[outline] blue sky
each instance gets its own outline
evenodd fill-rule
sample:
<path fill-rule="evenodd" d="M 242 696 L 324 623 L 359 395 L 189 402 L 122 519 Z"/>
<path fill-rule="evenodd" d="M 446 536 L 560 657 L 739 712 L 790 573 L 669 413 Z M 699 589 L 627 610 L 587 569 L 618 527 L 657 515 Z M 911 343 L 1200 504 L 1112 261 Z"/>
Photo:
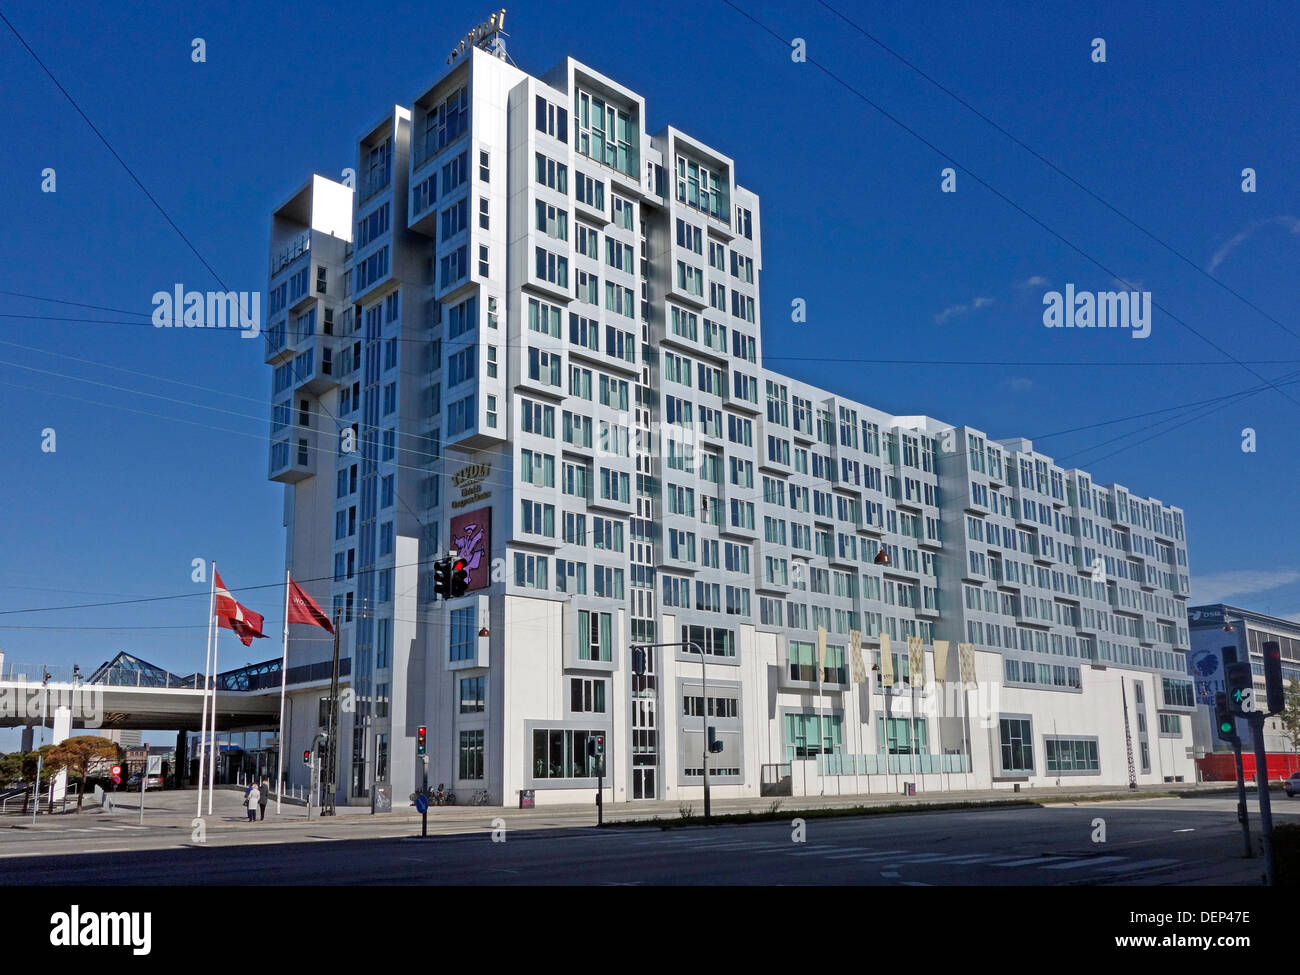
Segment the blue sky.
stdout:
<path fill-rule="evenodd" d="M 701 4 L 527 3 L 508 7 L 509 50 L 521 68 L 539 74 L 570 54 L 645 95 L 651 131 L 670 123 L 734 157 L 739 181 L 763 198 L 763 349 L 769 366 L 899 414 L 923 413 L 984 428 L 992 437 L 1031 436 L 1046 453 L 1187 509 L 1194 598 L 1228 598 L 1279 615 L 1300 614 L 1300 557 L 1296 556 L 1297 403 L 1270 389 L 1163 434 L 1159 427 L 1104 444 L 1161 416 L 1047 437 L 1059 431 L 1234 392 L 1260 383 L 1231 356 L 1270 379 L 1300 368 L 1300 340 L 1215 284 L 1205 270 L 1294 331 L 1300 208 L 1295 5 L 1224 6 L 1202 2 L 1135 10 L 1119 4 L 862 4 L 831 4 L 1194 262 L 1191 268 L 900 64 L 819 3 L 735 2 L 783 38 L 805 38 L 809 63 L 721 0 Z M 155 330 L 147 324 L 151 294 L 174 287 L 216 288 L 210 275 L 7 28 L 0 26 L 5 232 L 0 235 L 0 290 L 86 302 L 136 313 L 99 312 L 0 294 L 0 442 L 6 462 L 0 482 L 0 645 L 9 660 L 93 667 L 123 648 L 184 674 L 202 668 L 206 588 L 190 581 L 192 558 L 215 558 L 231 587 L 271 586 L 242 595 L 279 632 L 284 539 L 280 487 L 265 480 L 268 371 L 256 343 L 229 331 Z M 479 4 L 273 5 L 228 3 L 188 12 L 163 3 L 69 4 L 7 4 L 4 13 L 231 290 L 265 290 L 269 212 L 316 170 L 333 176 L 353 162 L 361 130 L 439 75 L 447 49 L 492 10 Z M 1111 291 L 1109 275 L 977 182 L 973 173 L 1117 274 L 1154 294 L 1152 336 L 1043 328 L 1045 290 Z M 187 593 L 192 597 L 115 607 L 19 614 L 11 610 Z M 223 634 L 223 662 L 234 666 L 277 654 L 278 639 L 245 649 Z M 820 63 L 947 154 L 947 160 L 810 63 Z M 957 166 L 957 193 L 940 193 L 940 171 Z M 807 324 L 789 321 L 793 298 L 807 300 Z M 1258 193 L 1241 192 L 1242 168 L 1258 171 Z M 888 359 L 960 360 L 960 365 L 907 366 Z M 190 61 L 192 38 L 206 40 L 207 63 Z M 1090 60 L 1092 38 L 1106 39 L 1106 63 Z M 57 193 L 40 192 L 44 168 L 56 170 Z M 56 429 L 57 451 L 40 451 L 44 428 Z M 1256 452 L 1241 451 L 1243 428 L 1256 430 Z M 1226 356 L 1180 327 L 1170 313 L 1210 339 Z M 50 321 L 95 316 L 123 324 Z"/>

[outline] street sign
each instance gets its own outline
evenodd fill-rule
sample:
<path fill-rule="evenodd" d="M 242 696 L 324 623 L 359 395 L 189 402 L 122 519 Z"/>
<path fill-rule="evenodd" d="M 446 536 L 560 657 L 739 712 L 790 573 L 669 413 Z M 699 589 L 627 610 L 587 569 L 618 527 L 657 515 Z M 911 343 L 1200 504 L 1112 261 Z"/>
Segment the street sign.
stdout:
<path fill-rule="evenodd" d="M 162 774 L 163 755 L 149 755 L 147 763 L 147 775 L 153 776 Z"/>
<path fill-rule="evenodd" d="M 421 793 L 416 795 L 415 802 L 415 806 L 418 812 L 422 815 L 426 813 L 428 808 L 428 798 L 426 794 Z"/>

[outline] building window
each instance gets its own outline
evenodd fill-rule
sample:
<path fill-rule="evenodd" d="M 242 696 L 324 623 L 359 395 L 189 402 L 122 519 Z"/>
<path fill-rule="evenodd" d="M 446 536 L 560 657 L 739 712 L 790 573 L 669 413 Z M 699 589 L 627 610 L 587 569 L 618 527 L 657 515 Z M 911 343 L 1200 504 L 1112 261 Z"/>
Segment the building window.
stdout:
<path fill-rule="evenodd" d="M 928 733 L 925 719 L 899 718 L 882 718 L 878 718 L 877 731 L 880 751 L 892 755 L 911 754 L 928 754 Z"/>
<path fill-rule="evenodd" d="M 1097 738 L 1067 738 L 1048 736 L 1044 740 L 1047 772 L 1064 775 L 1095 774 L 1100 773 L 1098 742 Z"/>
<path fill-rule="evenodd" d="M 458 777 L 463 780 L 481 780 L 484 776 L 484 732 L 481 728 L 473 730 L 462 730 L 459 734 L 459 750 Z"/>
<path fill-rule="evenodd" d="M 383 782 L 388 781 L 389 771 L 388 767 L 389 755 L 389 736 L 385 733 L 376 735 L 376 781 Z"/>
<path fill-rule="evenodd" d="M 476 632 L 474 624 L 475 620 L 475 607 L 470 606 L 450 610 L 450 621 L 449 660 L 453 661 L 474 660 Z"/>
<path fill-rule="evenodd" d="M 1035 770 L 1033 754 L 1031 721 L 1027 718 L 1001 718 L 999 723 L 1001 770 L 1003 774 L 1033 774 Z"/>
<path fill-rule="evenodd" d="M 612 657 L 612 614 L 579 610 L 577 616 L 577 659 L 584 660 L 610 661 Z"/>
<path fill-rule="evenodd" d="M 533 733 L 533 779 L 577 779 L 596 778 L 596 759 L 587 754 L 588 738 L 607 735 L 603 730 L 535 729 Z"/>
<path fill-rule="evenodd" d="M 519 587 L 545 590 L 549 589 L 548 574 L 548 561 L 546 557 L 523 553 L 515 553 L 515 585 Z"/>
<path fill-rule="evenodd" d="M 823 753 L 836 753 L 840 751 L 842 739 L 842 718 L 837 715 L 828 715 L 823 727 L 822 716 L 815 714 L 786 714 L 785 719 L 785 745 L 788 757 L 800 759 L 814 758 Z"/>
<path fill-rule="evenodd" d="M 482 712 L 485 708 L 485 677 L 479 676 L 470 678 L 464 678 L 459 681 L 460 695 L 459 712 L 464 713 Z"/>
<path fill-rule="evenodd" d="M 570 682 L 571 686 L 571 694 L 570 709 L 573 714 L 586 713 L 606 713 L 606 681 L 599 679 L 571 678 Z"/>

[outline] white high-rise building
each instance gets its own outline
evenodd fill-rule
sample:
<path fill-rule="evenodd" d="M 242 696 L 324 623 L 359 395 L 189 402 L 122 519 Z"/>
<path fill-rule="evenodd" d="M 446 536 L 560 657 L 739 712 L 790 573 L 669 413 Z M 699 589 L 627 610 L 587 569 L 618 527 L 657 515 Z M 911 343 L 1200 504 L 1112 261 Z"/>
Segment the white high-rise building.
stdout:
<path fill-rule="evenodd" d="M 462 801 L 589 802 L 596 782 L 588 740 L 604 739 L 607 801 L 700 796 L 707 726 L 719 745 L 707 758 L 714 796 L 955 788 L 1071 781 L 1118 785 L 1192 779 L 1185 530 L 1181 511 L 1056 465 L 1024 440 L 989 441 L 982 432 L 924 417 L 897 417 L 763 368 L 760 322 L 761 223 L 758 196 L 738 183 L 734 159 L 670 126 L 650 135 L 644 98 L 571 58 L 540 79 L 479 48 L 467 49 L 433 84 L 362 131 L 354 174 L 313 178 L 272 215 L 268 352 L 273 378 L 270 478 L 284 483 L 288 568 L 323 605 L 342 615 L 343 699 L 338 801 L 368 802 L 378 785 L 400 805 L 425 776 L 416 729 L 428 727 L 428 783 L 452 786 Z M 324 631 L 296 627 L 290 643 L 287 743 L 293 782 L 308 781 L 301 758 L 315 734 L 333 647 Z M 449 602 L 433 598 L 432 562 L 454 549 L 469 560 L 470 592 Z M 633 674 L 631 644 L 672 644 L 649 650 L 645 675 Z M 854 666 L 853 630 L 861 634 L 862 668 Z"/>

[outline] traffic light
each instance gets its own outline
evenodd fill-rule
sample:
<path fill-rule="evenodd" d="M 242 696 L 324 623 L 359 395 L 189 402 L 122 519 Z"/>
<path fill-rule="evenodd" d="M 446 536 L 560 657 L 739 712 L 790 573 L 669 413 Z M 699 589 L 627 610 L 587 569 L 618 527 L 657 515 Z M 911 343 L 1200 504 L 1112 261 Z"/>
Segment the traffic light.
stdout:
<path fill-rule="evenodd" d="M 452 559 L 448 558 L 438 559 L 434 564 L 434 587 L 435 595 L 444 599 L 450 598 L 452 590 Z"/>
<path fill-rule="evenodd" d="M 708 726 L 708 753 L 718 753 L 722 751 L 724 746 L 722 742 L 717 738 L 715 726 Z"/>
<path fill-rule="evenodd" d="M 461 558 L 451 559 L 450 590 L 450 596 L 454 598 L 464 595 L 468 588 L 468 567 L 466 561 Z"/>
<path fill-rule="evenodd" d="M 1253 680 L 1253 673 L 1249 662 L 1239 661 L 1226 665 L 1225 670 L 1225 679 L 1230 712 L 1235 715 L 1249 714 L 1255 711 Z"/>
<path fill-rule="evenodd" d="M 1224 692 L 1217 692 L 1215 703 L 1215 720 L 1217 737 L 1221 740 L 1235 745 L 1239 743 L 1236 727 L 1235 719 L 1229 706 L 1228 695 Z"/>
<path fill-rule="evenodd" d="M 587 752 L 590 757 L 598 758 L 603 757 L 605 744 L 604 736 L 597 735 L 587 739 Z"/>
<path fill-rule="evenodd" d="M 308 749 L 303 751 L 303 765 L 310 765 L 311 751 L 312 750 Z"/>
<path fill-rule="evenodd" d="M 1267 715 L 1275 715 L 1282 713 L 1285 709 L 1285 700 L 1279 643 L 1275 641 L 1263 642 L 1264 675 L 1266 691 Z"/>
<path fill-rule="evenodd" d="M 419 726 L 417 729 L 417 755 L 426 755 L 426 734 L 427 730 L 425 726 Z"/>
<path fill-rule="evenodd" d="M 632 670 L 634 674 L 640 676 L 645 674 L 647 669 L 647 653 L 645 649 L 640 647 L 634 647 L 632 650 Z"/>

